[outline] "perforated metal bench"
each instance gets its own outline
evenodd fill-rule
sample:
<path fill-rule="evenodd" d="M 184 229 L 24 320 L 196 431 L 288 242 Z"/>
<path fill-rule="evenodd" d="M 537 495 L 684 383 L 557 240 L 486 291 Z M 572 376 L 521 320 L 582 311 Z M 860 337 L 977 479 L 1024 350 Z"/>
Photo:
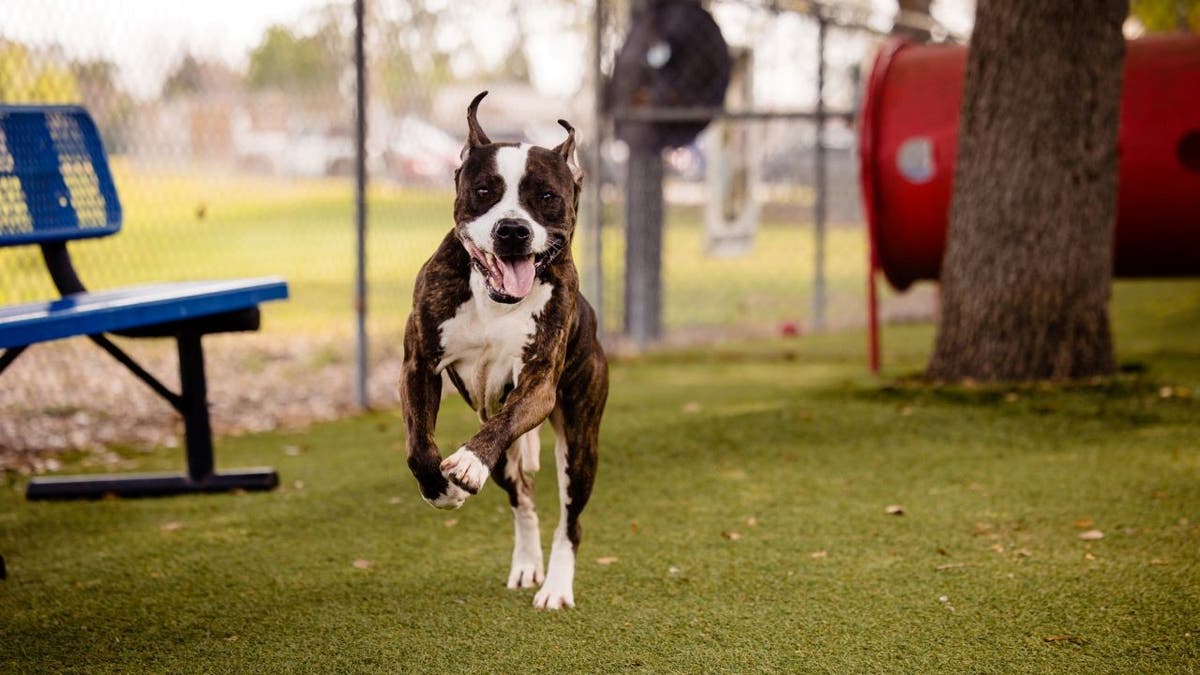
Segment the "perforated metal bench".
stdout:
<path fill-rule="evenodd" d="M 85 335 L 171 404 L 184 417 L 187 469 L 185 474 L 132 474 L 34 478 L 27 487 L 27 499 L 97 498 L 104 496 L 153 496 L 183 493 L 273 489 L 278 483 L 277 473 L 269 467 L 226 472 L 215 472 L 201 337 L 213 333 L 258 330 L 260 323 L 259 303 L 287 298 L 287 283 L 278 277 L 170 283 L 88 292 L 74 270 L 67 248 L 67 241 L 112 235 L 121 230 L 122 210 L 97 128 L 85 109 L 71 106 L 0 106 L 0 246 L 39 245 L 48 273 L 62 298 L 0 308 L 0 374 L 32 344 Z M 117 346 L 105 334 L 136 338 L 175 338 L 178 348 L 181 392 L 171 391 Z"/>

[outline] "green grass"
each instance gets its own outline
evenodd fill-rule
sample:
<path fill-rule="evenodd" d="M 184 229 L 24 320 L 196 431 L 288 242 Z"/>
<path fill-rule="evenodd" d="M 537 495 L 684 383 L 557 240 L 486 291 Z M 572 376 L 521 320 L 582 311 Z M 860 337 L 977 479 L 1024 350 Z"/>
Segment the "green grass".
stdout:
<path fill-rule="evenodd" d="M 118 236 L 72 244 L 72 255 L 86 284 L 97 289 L 157 281 L 251 276 L 278 274 L 289 280 L 291 299 L 265 306 L 265 331 L 348 335 L 352 328 L 354 264 L 353 200 L 349 180 L 298 180 L 174 173 L 135 167 L 117 159 L 114 170 L 124 209 L 124 229 Z M 703 254 L 703 236 L 698 209 L 681 207 L 670 209 L 664 252 L 664 319 L 668 327 L 758 325 L 804 318 L 811 301 L 812 226 L 777 214 L 766 218 L 752 254 L 732 259 L 712 259 Z M 369 195 L 368 265 L 370 328 L 377 336 L 399 333 L 410 307 L 412 284 L 418 270 L 450 228 L 453 196 L 449 189 L 405 189 L 379 185 Z M 866 248 L 861 228 L 836 227 L 828 233 L 828 269 L 831 313 L 861 318 Z M 54 291 L 35 247 L 0 251 L 0 305 L 54 297 Z M 605 232 L 606 315 L 612 327 L 620 324 L 623 237 L 616 212 Z M 582 245 L 576 240 L 577 260 L 583 261 Z"/>
<path fill-rule="evenodd" d="M 843 334 L 657 355 L 617 364 L 603 433 L 601 472 L 586 514 L 573 611 L 540 614 L 530 607 L 532 592 L 503 588 L 510 551 L 510 514 L 499 490 L 490 485 L 458 512 L 438 512 L 422 504 L 403 464 L 401 425 L 395 413 L 381 413 L 292 433 L 225 439 L 217 453 L 222 466 L 269 464 L 279 467 L 285 485 L 274 493 L 67 504 L 25 503 L 16 477 L 0 490 L 0 543 L 11 577 L 0 585 L 0 672 L 914 672 L 1193 672 L 1200 668 L 1200 399 L 1200 283 L 1119 284 L 1114 312 L 1123 376 L 1077 387 L 933 388 L 902 377 L 880 383 L 863 376 L 861 335 Z M 919 370 L 933 333 L 927 325 L 887 330 L 887 361 L 894 376 Z M 474 426 L 469 410 L 448 402 L 437 434 L 444 449 L 468 437 Z M 132 469 L 157 470 L 180 465 L 179 451 L 127 452 Z M 553 470 L 540 475 L 544 539 L 554 523 Z M 1077 535 L 1094 527 L 1105 537 L 1088 543 Z M 904 505 L 904 516 L 885 515 L 890 504 Z"/>

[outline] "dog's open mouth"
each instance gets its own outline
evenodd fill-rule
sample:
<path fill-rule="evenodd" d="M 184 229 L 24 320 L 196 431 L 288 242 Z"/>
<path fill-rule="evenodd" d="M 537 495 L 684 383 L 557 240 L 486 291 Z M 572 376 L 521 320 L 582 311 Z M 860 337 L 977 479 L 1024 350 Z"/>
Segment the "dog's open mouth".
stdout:
<path fill-rule="evenodd" d="M 514 303 L 528 296 L 532 289 L 537 274 L 541 273 L 562 248 L 556 240 L 543 253 L 512 256 L 499 256 L 481 249 L 468 238 L 463 237 L 462 241 L 471 258 L 472 264 L 483 276 L 490 297 L 497 302 Z"/>

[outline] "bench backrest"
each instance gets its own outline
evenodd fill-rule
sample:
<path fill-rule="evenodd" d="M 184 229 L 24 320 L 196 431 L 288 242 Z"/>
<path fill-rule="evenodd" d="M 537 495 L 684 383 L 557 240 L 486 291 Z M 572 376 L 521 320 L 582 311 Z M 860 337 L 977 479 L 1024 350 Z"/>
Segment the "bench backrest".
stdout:
<path fill-rule="evenodd" d="M 43 243 L 108 235 L 120 231 L 121 209 L 98 130 L 86 110 L 77 106 L 22 106 L 0 105 L 0 246 Z"/>

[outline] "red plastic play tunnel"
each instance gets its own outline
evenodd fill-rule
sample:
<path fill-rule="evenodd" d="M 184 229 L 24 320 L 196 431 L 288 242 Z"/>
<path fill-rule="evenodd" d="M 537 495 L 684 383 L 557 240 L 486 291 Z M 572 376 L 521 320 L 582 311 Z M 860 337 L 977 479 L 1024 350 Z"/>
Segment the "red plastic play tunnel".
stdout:
<path fill-rule="evenodd" d="M 893 287 L 903 290 L 916 280 L 938 279 L 945 242 L 956 152 L 958 123 L 967 51 L 965 47 L 916 45 L 891 40 L 880 50 L 869 79 L 860 124 L 861 182 L 876 266 L 883 271 Z M 1200 36 L 1178 34 L 1143 38 L 1128 42 L 1121 107 L 1118 211 L 1114 250 L 1114 275 L 1125 277 L 1183 276 L 1200 275 Z"/>

